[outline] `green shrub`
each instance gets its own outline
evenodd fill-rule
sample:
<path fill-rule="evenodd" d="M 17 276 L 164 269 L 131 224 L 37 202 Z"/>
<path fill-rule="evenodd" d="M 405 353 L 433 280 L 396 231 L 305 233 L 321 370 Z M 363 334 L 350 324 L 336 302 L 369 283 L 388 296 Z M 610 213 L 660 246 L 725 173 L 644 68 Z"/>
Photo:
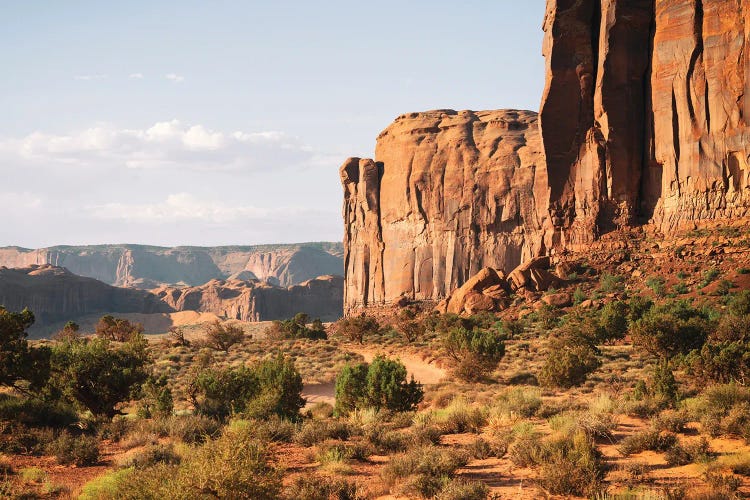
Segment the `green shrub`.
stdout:
<path fill-rule="evenodd" d="M 462 327 L 450 329 L 442 338 L 442 343 L 453 362 L 453 371 L 455 375 L 464 380 L 471 381 L 477 381 L 489 375 L 498 365 L 505 353 L 504 335 L 493 329 L 486 330 L 475 328 L 470 330 Z"/>
<path fill-rule="evenodd" d="M 682 294 L 686 294 L 689 293 L 690 289 L 689 288 L 685 283 L 681 281 L 674 285 L 673 288 L 674 293 L 682 295 Z"/>
<path fill-rule="evenodd" d="M 159 464 L 165 464 L 169 465 L 181 463 L 180 457 L 175 453 L 174 448 L 171 444 L 154 444 L 146 447 L 130 457 L 125 466 L 127 467 L 144 468 L 153 466 Z"/>
<path fill-rule="evenodd" d="M 703 274 L 703 278 L 698 288 L 704 288 L 716 279 L 720 274 L 719 269 L 713 267 L 706 270 Z"/>
<path fill-rule="evenodd" d="M 233 414 L 245 414 L 254 418 L 264 418 L 273 414 L 285 418 L 294 419 L 299 416 L 299 409 L 303 407 L 305 402 L 300 396 L 302 389 L 302 379 L 292 360 L 280 355 L 275 357 L 263 360 L 250 366 L 230 367 L 214 369 L 208 368 L 198 371 L 189 383 L 188 396 L 196 411 L 200 414 L 223 419 Z"/>
<path fill-rule="evenodd" d="M 275 339 L 298 339 L 321 340 L 327 339 L 327 335 L 325 328 L 320 319 L 316 319 L 311 322 L 309 316 L 304 313 L 298 313 L 294 318 L 282 321 L 276 320 L 266 330 L 267 337 Z"/>
<path fill-rule="evenodd" d="M 51 363 L 50 392 L 89 411 L 96 416 L 111 418 L 117 413 L 116 407 L 119 403 L 129 400 L 139 390 L 141 385 L 148 377 L 148 366 L 151 361 L 147 351 L 147 342 L 140 334 L 130 338 L 128 342 L 116 345 L 105 339 L 82 339 L 59 342 L 52 348 Z"/>
<path fill-rule="evenodd" d="M 80 466 L 93 465 L 97 463 L 100 455 L 99 442 L 97 438 L 83 435 L 79 436 L 74 436 L 64 431 L 59 437 L 48 446 L 48 453 L 55 456 L 58 463 L 66 465 L 71 464 L 75 464 Z"/>
<path fill-rule="evenodd" d="M 708 441 L 703 436 L 700 440 L 684 445 L 676 442 L 673 446 L 666 450 L 665 459 L 670 466 L 681 466 L 696 462 L 706 462 L 710 460 L 712 455 Z"/>
<path fill-rule="evenodd" d="M 352 428 L 345 422 L 333 420 L 305 420 L 302 424 L 294 436 L 294 441 L 303 446 L 310 447 L 329 439 L 348 440 L 352 433 Z"/>
<path fill-rule="evenodd" d="M 614 301 L 606 304 L 599 313 L 596 337 L 599 342 L 608 342 L 624 338 L 628 328 L 628 309 L 627 304 L 621 301 Z"/>
<path fill-rule="evenodd" d="M 659 276 L 651 277 L 646 280 L 646 286 L 650 288 L 657 297 L 664 297 L 666 294 L 665 279 Z"/>
<path fill-rule="evenodd" d="M 0 421 L 11 421 L 28 426 L 39 427 L 65 428 L 78 421 L 78 415 L 74 408 L 62 401 L 46 401 L 42 399 L 33 397 L 17 397 L 2 393 L 0 397 Z"/>
<path fill-rule="evenodd" d="M 550 330 L 554 328 L 558 325 L 560 316 L 563 314 L 558 308 L 545 303 L 540 306 L 533 314 L 533 316 L 544 330 Z"/>
<path fill-rule="evenodd" d="M 689 303 L 681 301 L 653 308 L 635 323 L 631 331 L 634 345 L 653 355 L 664 358 L 669 359 L 678 354 L 686 354 L 694 349 L 698 349 L 702 346 L 711 330 L 712 326 L 706 313 L 692 307 Z"/>
<path fill-rule="evenodd" d="M 654 303 L 650 299 L 640 295 L 635 295 L 630 298 L 628 303 L 629 315 L 629 320 L 632 324 L 639 320 L 653 307 Z"/>
<path fill-rule="evenodd" d="M 100 494 L 98 498 L 111 499 L 171 498 L 230 498 L 254 500 L 270 500 L 279 498 L 281 493 L 281 473 L 271 463 L 269 454 L 265 446 L 254 438 L 253 434 L 245 429 L 227 429 L 220 437 L 195 449 L 178 464 L 170 465 L 162 463 L 140 469 L 123 469 L 130 472 L 122 474 L 113 480 L 104 494 Z"/>
<path fill-rule="evenodd" d="M 481 408 L 472 405 L 462 398 L 456 398 L 444 409 L 437 412 L 436 420 L 442 431 L 447 434 L 454 434 L 468 432 L 479 433 L 486 424 L 487 420 L 486 412 Z"/>
<path fill-rule="evenodd" d="M 400 480 L 412 477 L 412 488 L 416 489 L 418 493 L 426 497 L 435 496 L 458 468 L 467 464 L 468 458 L 465 453 L 452 450 L 448 450 L 433 446 L 425 446 L 412 449 L 404 454 L 393 456 L 385 467 L 383 473 L 383 477 L 387 485 L 392 486 Z"/>
<path fill-rule="evenodd" d="M 341 415 L 345 415 L 355 409 L 367 408 L 382 409 L 399 412 L 414 410 L 423 397 L 422 387 L 412 378 L 408 383 L 406 369 L 400 361 L 388 359 L 379 354 L 369 365 L 365 363 L 345 366 L 338 375 L 336 381 L 336 412 Z"/>
<path fill-rule="evenodd" d="M 735 316 L 741 316 L 750 315 L 750 290 L 743 290 L 735 295 L 729 300 L 728 309 L 731 314 Z"/>
<path fill-rule="evenodd" d="M 604 293 L 613 293 L 620 292 L 624 290 L 624 279 L 622 276 L 609 274 L 610 273 L 603 273 L 600 277 L 600 281 L 599 290 Z"/>
<path fill-rule="evenodd" d="M 44 347 L 40 348 L 31 348 L 26 340 L 27 330 L 35 321 L 33 313 L 26 308 L 21 312 L 11 312 L 0 305 L 0 386 L 14 386 L 19 382 L 24 381 L 29 382 L 32 389 L 40 389 L 47 381 L 49 373 L 49 349 Z"/>
<path fill-rule="evenodd" d="M 572 296 L 574 305 L 578 305 L 588 299 L 587 294 L 583 291 L 581 287 L 579 285 L 574 291 Z"/>
<path fill-rule="evenodd" d="M 625 456 L 627 456 L 649 450 L 652 451 L 662 452 L 666 451 L 672 447 L 677 443 L 677 439 L 675 435 L 670 433 L 661 433 L 655 430 L 648 430 L 636 433 L 626 437 L 620 442 L 619 451 Z"/>
<path fill-rule="evenodd" d="M 138 409 L 138 415 L 142 418 L 163 417 L 171 415 L 174 408 L 172 392 L 168 386 L 168 380 L 166 375 L 156 378 L 151 375 L 141 387 Z"/>
<path fill-rule="evenodd" d="M 566 337 L 552 340 L 547 356 L 538 378 L 541 384 L 550 387 L 570 388 L 582 384 L 590 373 L 596 370 L 602 364 L 597 356 L 598 352 L 596 348 L 584 340 Z"/>

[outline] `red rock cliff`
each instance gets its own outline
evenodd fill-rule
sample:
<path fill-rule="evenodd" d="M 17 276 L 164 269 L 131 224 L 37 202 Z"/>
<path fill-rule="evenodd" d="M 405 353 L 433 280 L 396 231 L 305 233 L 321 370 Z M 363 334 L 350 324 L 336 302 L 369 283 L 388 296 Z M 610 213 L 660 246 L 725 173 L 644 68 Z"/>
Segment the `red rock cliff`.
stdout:
<path fill-rule="evenodd" d="M 546 80 L 538 121 L 534 113 L 522 111 L 435 111 L 402 115 L 378 137 L 375 160 L 349 159 L 343 166 L 345 237 L 345 310 L 390 303 L 402 296 L 412 299 L 440 300 L 484 266 L 509 270 L 525 258 L 562 249 L 583 249 L 598 236 L 619 226 L 652 222 L 665 232 L 701 219 L 731 218 L 750 215 L 750 130 L 747 125 L 750 105 L 750 0 L 548 0 L 544 23 L 545 38 Z"/>

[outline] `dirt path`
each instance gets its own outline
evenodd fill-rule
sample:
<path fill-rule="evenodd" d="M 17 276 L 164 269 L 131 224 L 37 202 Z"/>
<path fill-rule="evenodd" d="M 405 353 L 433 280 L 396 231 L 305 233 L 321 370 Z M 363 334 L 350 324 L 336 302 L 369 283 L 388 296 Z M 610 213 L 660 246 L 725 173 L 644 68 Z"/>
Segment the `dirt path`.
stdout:
<path fill-rule="evenodd" d="M 447 374 L 445 370 L 434 365 L 422 359 L 418 355 L 404 353 L 395 356 L 391 355 L 388 357 L 397 357 L 405 365 L 409 377 L 413 376 L 416 381 L 426 385 L 430 385 L 438 383 L 445 378 Z M 335 404 L 335 382 L 321 383 L 305 384 L 301 395 L 307 400 L 307 407 L 311 406 L 317 403 L 327 403 L 333 405 Z M 348 345 L 346 350 L 363 356 L 366 362 L 371 362 L 382 351 L 366 346 L 354 346 Z"/>

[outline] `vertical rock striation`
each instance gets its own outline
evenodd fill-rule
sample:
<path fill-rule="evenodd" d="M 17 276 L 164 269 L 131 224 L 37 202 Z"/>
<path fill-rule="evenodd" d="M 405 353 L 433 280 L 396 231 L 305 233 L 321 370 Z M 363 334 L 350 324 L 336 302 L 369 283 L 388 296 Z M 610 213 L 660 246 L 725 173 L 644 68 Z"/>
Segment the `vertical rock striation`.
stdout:
<path fill-rule="evenodd" d="M 484 266 L 508 270 L 526 258 L 565 249 L 580 250 L 601 234 L 622 226 L 650 222 L 667 232 L 702 219 L 750 216 L 750 133 L 747 126 L 750 98 L 750 0 L 547 0 L 543 52 L 546 59 L 546 83 L 538 119 L 534 113 L 522 111 L 435 111 L 402 115 L 378 137 L 375 160 L 348 159 L 343 167 L 345 236 L 345 311 L 391 303 L 403 296 L 418 300 L 440 300 Z"/>

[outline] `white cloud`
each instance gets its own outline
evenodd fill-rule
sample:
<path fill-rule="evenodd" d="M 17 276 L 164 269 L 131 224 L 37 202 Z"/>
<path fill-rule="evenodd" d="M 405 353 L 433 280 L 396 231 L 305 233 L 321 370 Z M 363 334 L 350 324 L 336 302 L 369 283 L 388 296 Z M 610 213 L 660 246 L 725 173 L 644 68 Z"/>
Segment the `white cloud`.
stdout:
<path fill-rule="evenodd" d="M 144 77 L 145 76 L 141 73 L 132 73 L 129 75 L 129 79 L 143 79 Z"/>
<path fill-rule="evenodd" d="M 173 73 L 169 73 L 165 75 L 166 79 L 171 81 L 175 83 L 180 83 L 184 81 L 184 77 L 180 75 Z"/>
<path fill-rule="evenodd" d="M 99 80 L 107 78 L 107 74 L 86 74 L 82 75 L 76 75 L 73 79 L 84 81 L 88 81 Z"/>
<path fill-rule="evenodd" d="M 107 124 L 100 124 L 81 131 L 65 134 L 51 134 L 39 131 L 20 138 L 0 140 L 0 161 L 12 162 L 14 158 L 30 164 L 47 165 L 58 163 L 73 166 L 89 166 L 106 168 L 123 167 L 134 169 L 160 169 L 169 168 L 185 170 L 230 171 L 247 171 L 270 170 L 313 163 L 318 155 L 298 139 L 278 131 L 247 132 L 243 131 L 226 132 L 214 130 L 200 124 L 188 124 L 175 120 L 159 122 L 142 129 L 120 129 Z"/>

